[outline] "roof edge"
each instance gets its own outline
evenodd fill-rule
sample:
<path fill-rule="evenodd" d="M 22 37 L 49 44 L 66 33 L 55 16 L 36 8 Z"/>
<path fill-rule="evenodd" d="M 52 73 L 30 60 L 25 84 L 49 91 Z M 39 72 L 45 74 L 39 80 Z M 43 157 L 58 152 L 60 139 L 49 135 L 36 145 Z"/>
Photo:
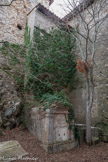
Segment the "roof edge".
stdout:
<path fill-rule="evenodd" d="M 68 14 L 63 18 L 62 19 L 63 21 L 68 22 L 74 17 L 76 17 L 78 15 L 78 11 L 82 12 L 83 11 L 88 8 L 91 4 L 93 4 L 95 0 L 82 0 L 84 1 L 80 3 L 77 7 L 73 9 L 73 11 Z"/>

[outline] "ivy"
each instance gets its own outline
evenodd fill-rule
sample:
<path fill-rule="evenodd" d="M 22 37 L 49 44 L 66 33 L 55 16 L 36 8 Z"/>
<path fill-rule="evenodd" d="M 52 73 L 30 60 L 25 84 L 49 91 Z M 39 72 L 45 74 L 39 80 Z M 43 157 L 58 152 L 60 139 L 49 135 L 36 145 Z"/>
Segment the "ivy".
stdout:
<path fill-rule="evenodd" d="M 0 47 L 0 55 L 2 55 L 4 59 L 5 57 L 5 62 L 3 62 L 1 66 L 1 70 L 4 72 L 15 81 L 16 88 L 19 93 L 19 95 L 23 95 L 24 91 L 24 80 L 25 70 L 24 72 L 25 59 L 26 51 L 24 47 L 20 45 L 16 44 L 9 44 L 9 42 L 5 42 L 2 47 L 1 49 Z"/>
<path fill-rule="evenodd" d="M 57 108 L 61 106 L 62 104 L 62 109 L 64 105 L 65 109 L 67 107 L 68 108 L 72 107 L 72 105 L 68 100 L 66 96 L 62 93 L 61 92 L 59 93 L 53 94 L 53 95 L 48 93 L 43 95 L 41 101 L 41 103 L 43 103 L 45 108 L 48 109 L 46 108 L 50 108 L 50 107 L 53 103 L 57 104 L 54 106 L 57 107 Z"/>
<path fill-rule="evenodd" d="M 2 65 L 2 70 L 8 74 L 9 76 L 13 78 L 16 84 L 17 91 L 19 91 L 19 95 L 23 101 L 24 99 L 25 101 L 24 94 L 27 93 L 33 95 L 36 101 L 40 101 L 38 103 L 44 106 L 45 109 L 50 108 L 50 106 L 54 103 L 59 107 L 63 107 L 63 106 L 69 110 L 68 120 L 70 129 L 74 126 L 72 122 L 74 118 L 74 114 L 72 105 L 69 101 L 65 94 L 63 93 L 63 89 L 67 88 L 71 83 L 71 86 L 75 84 L 76 68 L 76 64 L 75 53 L 76 43 L 74 38 L 66 31 L 62 29 L 63 30 L 54 30 L 49 33 L 45 33 L 47 32 L 38 28 L 35 28 L 33 39 L 34 40 L 30 41 L 30 32 L 26 23 L 24 39 L 25 37 L 25 46 L 14 44 L 5 43 L 1 49 L 0 50 L 0 54 L 4 55 L 6 59 L 6 63 Z M 26 104 L 25 106 L 25 110 L 27 108 Z"/>
<path fill-rule="evenodd" d="M 67 87 L 68 87 L 68 85 L 75 76 L 76 70 L 76 62 L 74 52 L 75 54 L 75 39 L 71 37 L 69 33 L 64 30 L 54 30 L 50 33 L 46 33 L 45 31 L 38 28 L 35 28 L 33 39 L 33 42 L 29 44 L 29 48 L 28 53 L 26 60 L 26 67 L 28 75 L 27 76 L 27 82 L 26 87 L 28 91 L 32 91 L 33 92 L 35 97 L 37 98 L 41 98 L 44 94 L 48 93 L 53 95 L 54 94 L 58 92 Z"/>
<path fill-rule="evenodd" d="M 26 23 L 24 36 L 24 42 L 25 46 L 28 46 L 30 42 L 30 31 L 29 31 L 27 23 Z"/>

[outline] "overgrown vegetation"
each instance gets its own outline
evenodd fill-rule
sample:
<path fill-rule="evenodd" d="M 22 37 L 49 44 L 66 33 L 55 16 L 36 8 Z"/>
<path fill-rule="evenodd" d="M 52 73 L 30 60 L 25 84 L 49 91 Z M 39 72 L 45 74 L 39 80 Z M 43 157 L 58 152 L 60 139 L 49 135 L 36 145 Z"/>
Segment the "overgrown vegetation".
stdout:
<path fill-rule="evenodd" d="M 17 44 L 10 44 L 7 42 L 5 42 L 2 47 L 1 49 L 0 47 L 0 55 L 2 55 L 5 60 L 2 64 L 1 67 L 1 68 L 4 72 L 5 73 L 10 77 L 12 77 L 15 82 L 16 88 L 19 93 L 19 95 L 23 95 L 24 91 L 24 82 L 25 70 L 24 65 L 25 67 L 25 61 L 26 51 L 25 47 L 22 46 Z"/>
<path fill-rule="evenodd" d="M 76 64 L 75 55 L 75 39 L 71 37 L 69 33 L 67 31 L 63 30 L 54 30 L 49 33 L 47 33 L 43 30 L 38 29 L 40 28 L 35 28 L 35 30 L 32 43 L 30 40 L 30 33 L 29 33 L 27 25 L 26 24 L 25 41 L 25 46 L 21 46 L 13 44 L 5 43 L 1 49 L 1 52 L 5 57 L 7 61 L 2 67 L 3 67 L 3 71 L 7 73 L 9 76 L 13 77 L 16 83 L 16 87 L 23 101 L 25 102 L 24 104 L 29 106 L 30 108 L 30 103 L 24 101 L 25 100 L 25 94 L 29 95 L 33 95 L 35 100 L 38 101 L 37 103 L 44 106 L 45 109 L 49 108 L 54 104 L 58 107 L 66 107 L 70 110 L 71 108 L 72 115 L 72 119 L 74 118 L 74 114 L 73 112 L 72 105 L 69 101 L 64 92 L 64 90 L 68 87 L 70 83 L 72 83 L 71 87 L 75 85 Z M 24 114 L 25 109 L 25 105 L 23 110 L 22 114 Z"/>
<path fill-rule="evenodd" d="M 44 103 L 44 107 L 46 108 L 50 108 L 50 107 L 54 102 L 58 108 L 59 107 L 62 105 L 62 109 L 64 105 L 65 109 L 67 106 L 68 108 L 72 107 L 72 104 L 68 101 L 67 97 L 62 94 L 63 93 L 52 94 L 46 93 L 48 94 L 44 94 L 42 97 L 41 102 Z"/>
<path fill-rule="evenodd" d="M 76 125 L 75 126 L 74 119 L 74 113 L 72 105 L 71 105 L 68 110 L 68 116 L 67 120 L 66 120 L 69 125 L 68 129 L 69 127 L 69 130 L 72 130 L 74 135 L 75 139 L 78 140 L 79 146 L 81 141 L 82 135 L 82 128 L 81 128 Z"/>
<path fill-rule="evenodd" d="M 95 124 L 96 127 L 101 128 L 101 133 L 100 137 L 101 141 L 105 141 L 104 142 L 108 141 L 108 134 L 107 136 L 108 132 L 108 115 L 107 114 L 103 114 L 101 111 L 101 116 L 100 121 Z"/>
<path fill-rule="evenodd" d="M 67 88 L 70 83 L 72 88 L 76 88 L 75 85 L 76 79 L 75 81 L 76 69 L 75 48 L 76 48 L 75 39 L 71 37 L 69 33 L 63 29 L 64 30 L 53 30 L 52 32 L 48 33 L 45 31 L 38 28 L 35 28 L 34 34 L 32 43 L 31 41 L 30 43 L 30 34 L 26 24 L 25 40 L 25 44 L 28 48 L 28 54 L 26 58 L 26 90 L 30 93 L 34 94 L 34 96 L 46 109 L 52 107 L 62 108 L 64 107 L 68 109 L 69 113 L 67 121 L 69 124 L 69 129 L 74 130 L 75 130 L 74 123 L 73 124 L 74 114 L 72 104 L 71 104 L 63 91 L 63 89 Z"/>
<path fill-rule="evenodd" d="M 40 28 L 35 28 L 33 43 L 31 44 L 30 42 L 30 44 L 26 61 L 27 74 L 26 87 L 28 91 L 32 91 L 33 95 L 34 93 L 35 98 L 41 98 L 43 95 L 48 94 L 54 95 L 54 94 L 59 92 L 68 86 L 72 79 L 73 80 L 74 80 L 76 69 L 76 62 L 74 52 L 75 54 L 75 39 L 70 36 L 69 33 L 64 30 L 55 30 L 48 34 L 43 30 L 38 29 Z"/>

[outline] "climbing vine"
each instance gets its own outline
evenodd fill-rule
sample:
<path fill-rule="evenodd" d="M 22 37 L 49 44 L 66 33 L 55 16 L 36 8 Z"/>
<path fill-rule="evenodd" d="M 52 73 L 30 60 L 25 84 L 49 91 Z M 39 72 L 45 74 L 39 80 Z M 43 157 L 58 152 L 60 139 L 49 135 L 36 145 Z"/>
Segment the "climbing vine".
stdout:
<path fill-rule="evenodd" d="M 16 44 L 9 44 L 9 42 L 5 42 L 2 47 L 1 49 L 0 47 L 0 55 L 6 60 L 2 62 L 1 66 L 1 70 L 5 73 L 15 81 L 16 89 L 19 93 L 19 95 L 23 95 L 24 91 L 24 83 L 25 69 L 24 71 L 25 62 L 26 50 L 24 46 Z"/>
<path fill-rule="evenodd" d="M 50 33 L 46 33 L 45 31 L 38 28 L 35 28 L 33 40 L 33 42 L 29 44 L 29 48 L 28 53 L 26 60 L 27 60 L 26 64 L 27 74 L 27 82 L 26 87 L 28 91 L 32 91 L 35 97 L 40 99 L 43 95 L 48 94 L 54 95 L 54 94 L 59 92 L 63 89 L 66 88 L 73 78 L 75 77 L 76 69 L 75 50 L 75 39 L 71 37 L 69 33 L 64 30 L 54 30 Z"/>
<path fill-rule="evenodd" d="M 63 29 L 61 30 L 54 30 L 49 33 L 45 33 L 47 32 L 38 28 L 35 28 L 33 39 L 34 40 L 30 41 L 30 32 L 29 32 L 27 24 L 26 23 L 25 34 L 25 45 L 23 46 L 18 45 L 14 44 L 10 44 L 7 42 L 1 49 L 1 53 L 6 57 L 7 63 L 3 66 L 3 70 L 15 79 L 15 80 L 17 87 L 20 91 L 22 100 L 26 100 L 24 99 L 25 94 L 29 95 L 30 94 L 34 96 L 33 100 L 34 102 L 34 98 L 40 104 L 44 106 L 44 108 L 50 108 L 52 104 L 56 104 L 59 107 L 63 107 L 71 108 L 72 110 L 72 105 L 69 101 L 64 92 L 64 89 L 66 89 L 70 83 L 74 85 L 75 81 L 74 79 L 76 74 L 76 65 L 75 52 L 76 44 L 75 39 L 71 37 L 69 33 Z"/>

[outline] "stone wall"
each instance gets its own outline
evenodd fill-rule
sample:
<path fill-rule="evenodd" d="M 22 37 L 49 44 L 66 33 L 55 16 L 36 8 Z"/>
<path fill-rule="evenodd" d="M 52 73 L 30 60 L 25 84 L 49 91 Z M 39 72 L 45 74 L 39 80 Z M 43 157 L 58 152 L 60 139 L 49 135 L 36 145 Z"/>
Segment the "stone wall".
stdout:
<path fill-rule="evenodd" d="M 96 63 L 94 71 L 95 92 L 95 97 L 92 112 L 92 122 L 93 126 L 95 124 L 102 119 L 103 121 L 102 117 L 105 116 L 108 118 L 108 17 L 101 26 L 99 31 L 98 38 L 96 43 L 96 47 L 95 62 Z M 86 108 L 85 110 L 86 100 L 86 96 L 85 81 L 83 75 L 79 74 L 81 76 L 80 78 L 83 82 L 77 89 L 70 93 L 70 96 L 71 100 L 74 105 L 76 121 L 78 123 L 85 123 L 85 116 Z M 77 18 L 79 17 L 76 17 L 69 22 L 70 25 L 74 27 L 75 23 L 77 23 Z M 102 10 L 101 15 L 102 16 L 108 13 L 108 5 Z M 86 17 L 88 21 L 89 19 L 89 17 L 86 9 L 83 13 L 84 14 L 88 15 Z M 83 27 L 81 26 L 79 26 L 80 31 L 81 31 L 85 32 Z M 85 48 L 85 43 L 83 39 L 82 40 L 82 44 Z M 78 56 L 80 56 L 80 53 L 78 48 L 77 51 Z M 93 38 L 93 29 L 91 34 Z M 91 10 L 91 6 L 89 6 L 90 11 Z M 91 52 L 90 49 L 89 52 Z M 84 47 L 83 50 L 85 49 Z"/>
<path fill-rule="evenodd" d="M 35 26 L 40 27 L 40 29 L 43 29 L 47 31 L 48 32 L 55 28 L 57 28 L 57 23 L 56 23 L 47 16 L 46 16 L 41 13 L 37 11 L 36 13 L 35 22 Z"/>
<path fill-rule="evenodd" d="M 30 37 L 32 40 L 34 29 L 35 23 L 36 9 L 35 9 L 28 15 L 27 20 L 27 22 L 28 28 L 30 32 Z"/>
<path fill-rule="evenodd" d="M 6 66 L 8 67 L 8 58 L 3 56 L 3 52 L 2 54 L 0 50 L 0 130 L 1 128 L 1 127 L 9 130 L 10 129 L 11 129 L 19 125 L 20 121 L 19 123 L 19 117 L 18 117 L 22 108 L 21 100 L 16 89 L 16 85 L 13 78 L 9 76 L 10 75 L 6 73 L 3 67 Z M 11 70 L 11 74 L 14 73 L 14 68 L 13 70 L 11 66 L 10 65 L 10 70 L 7 71 L 10 72 Z"/>
<path fill-rule="evenodd" d="M 14 2 L 10 5 L 12 6 L 0 6 L 0 41 L 8 41 L 12 43 L 23 44 L 24 42 L 24 38 L 25 26 L 27 18 L 27 15 L 32 8 L 37 4 L 40 2 L 46 6 L 47 7 L 49 7 L 49 1 L 41 0 L 25 0 L 24 2 L 21 0 L 15 0 L 17 1 L 12 1 Z M 11 0 L 5 0 L 1 2 L 0 3 L 1 4 L 10 4 Z"/>
<path fill-rule="evenodd" d="M 55 24 L 48 16 L 46 16 L 37 10 L 35 8 L 28 16 L 28 22 L 27 20 L 28 24 L 28 27 L 30 31 L 30 35 L 32 40 L 34 29 L 34 27 L 40 27 L 38 28 L 43 29 L 47 31 L 48 32 L 52 30 L 53 29 L 57 28 L 56 22 Z"/>

